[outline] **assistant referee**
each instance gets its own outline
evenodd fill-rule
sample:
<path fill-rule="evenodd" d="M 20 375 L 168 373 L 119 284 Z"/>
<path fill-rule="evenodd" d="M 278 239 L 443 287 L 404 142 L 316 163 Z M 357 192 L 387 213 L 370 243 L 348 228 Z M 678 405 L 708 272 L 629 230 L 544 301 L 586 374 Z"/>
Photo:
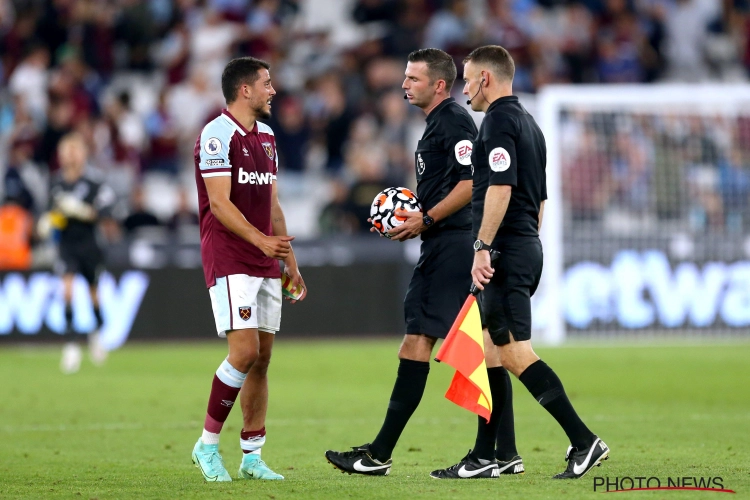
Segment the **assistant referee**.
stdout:
<path fill-rule="evenodd" d="M 485 117 L 474 145 L 472 162 L 475 167 L 472 203 L 475 258 L 471 273 L 473 282 L 482 292 L 481 302 L 486 343 L 490 340 L 498 347 L 487 355 L 487 366 L 503 366 L 517 377 L 538 401 L 557 421 L 572 442 L 566 454 L 567 469 L 553 477 L 560 479 L 580 478 L 609 455 L 609 449 L 580 419 L 569 400 L 556 373 L 534 353 L 531 344 L 531 311 L 530 298 L 537 288 L 542 272 L 542 246 L 539 237 L 546 194 L 546 146 L 543 134 L 532 117 L 512 94 L 514 63 L 508 52 L 500 46 L 484 46 L 474 50 L 464 60 L 464 94 L 468 96 L 473 110 L 485 112 Z M 478 435 L 477 448 L 492 446 L 487 435 L 483 446 Z M 503 403 L 494 399 L 493 415 Z M 499 258 L 493 263 L 490 255 L 493 250 L 499 253 Z"/>
<path fill-rule="evenodd" d="M 417 195 L 422 205 L 423 212 L 401 212 L 407 220 L 388 234 L 393 240 L 402 241 L 420 236 L 422 240 L 420 258 L 414 270 L 404 303 L 406 334 L 398 354 L 400 361 L 397 377 L 382 427 L 372 443 L 359 446 L 348 452 L 326 451 L 326 458 L 341 471 L 371 475 L 387 475 L 390 471 L 392 453 L 403 430 L 421 400 L 427 380 L 432 350 L 438 338 L 445 338 L 467 295 L 471 282 L 469 274 L 472 260 L 471 208 L 469 204 L 471 197 L 473 168 L 471 162 L 472 142 L 477 133 L 475 124 L 467 111 L 449 95 L 457 73 L 453 58 L 441 50 L 429 48 L 415 51 L 409 55 L 402 88 L 409 103 L 423 110 L 426 115 L 426 128 L 415 152 Z M 515 446 L 512 412 L 511 408 L 503 441 Z M 510 378 L 491 373 L 490 378 L 505 387 Z M 480 471 L 491 478 L 492 470 Z M 493 456 L 491 469 L 498 469 Z"/>

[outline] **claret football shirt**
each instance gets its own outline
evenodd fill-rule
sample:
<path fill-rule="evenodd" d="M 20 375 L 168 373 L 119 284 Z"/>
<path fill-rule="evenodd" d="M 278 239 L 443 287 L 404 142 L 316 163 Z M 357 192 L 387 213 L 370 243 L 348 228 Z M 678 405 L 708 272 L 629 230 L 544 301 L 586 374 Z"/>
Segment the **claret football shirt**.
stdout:
<path fill-rule="evenodd" d="M 212 213 L 204 179 L 219 176 L 231 177 L 230 201 L 237 207 L 249 223 L 266 235 L 272 235 L 271 212 L 272 190 L 278 169 L 278 163 L 274 133 L 268 125 L 257 120 L 252 130 L 246 130 L 226 109 L 223 113 L 207 124 L 196 142 L 194 152 L 196 182 L 198 191 L 202 259 L 206 283 L 209 288 L 215 284 L 216 278 L 234 274 L 244 274 L 257 277 L 280 278 L 280 268 L 277 260 L 264 255 L 260 249 L 236 235 L 219 222 Z"/>

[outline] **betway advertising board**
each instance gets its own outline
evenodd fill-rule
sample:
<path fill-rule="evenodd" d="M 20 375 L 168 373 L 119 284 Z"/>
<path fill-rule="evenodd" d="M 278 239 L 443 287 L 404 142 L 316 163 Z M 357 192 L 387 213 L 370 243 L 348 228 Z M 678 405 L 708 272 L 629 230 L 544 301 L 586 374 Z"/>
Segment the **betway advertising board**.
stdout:
<path fill-rule="evenodd" d="M 541 290 L 534 298 L 534 328 L 543 328 L 548 315 L 545 310 L 545 293 L 560 293 L 568 331 L 637 331 L 641 330 L 688 331 L 695 334 L 750 333 L 750 260 L 670 261 L 666 252 L 659 250 L 619 250 L 607 261 L 580 259 L 567 264 L 560 290 Z M 321 266 L 302 269 L 310 291 L 309 299 L 295 305 L 284 304 L 281 335 L 308 336 L 379 335 L 401 335 L 403 331 L 403 298 L 412 267 L 408 264 L 383 262 L 344 266 Z M 103 273 L 98 290 L 104 324 L 100 333 L 108 349 L 116 349 L 129 339 L 150 340 L 211 339 L 216 337 L 210 302 L 200 269 L 129 270 Z M 65 325 L 61 282 L 53 273 L 41 271 L 28 273 L 0 273 L 0 342 L 61 341 Z M 95 320 L 86 282 L 80 277 L 74 285 L 74 330 L 81 333 L 90 330 Z"/>

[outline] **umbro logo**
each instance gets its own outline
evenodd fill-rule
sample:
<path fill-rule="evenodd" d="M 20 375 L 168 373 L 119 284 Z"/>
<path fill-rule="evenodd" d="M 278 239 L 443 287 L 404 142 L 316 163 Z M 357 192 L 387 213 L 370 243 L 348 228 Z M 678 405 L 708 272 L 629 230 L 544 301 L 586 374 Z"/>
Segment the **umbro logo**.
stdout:
<path fill-rule="evenodd" d="M 231 408 L 233 406 L 234 402 L 235 401 L 227 400 L 222 400 L 221 405 Z"/>
<path fill-rule="evenodd" d="M 249 152 L 246 147 L 244 147 L 242 148 L 244 155 L 245 156 L 249 156 Z"/>

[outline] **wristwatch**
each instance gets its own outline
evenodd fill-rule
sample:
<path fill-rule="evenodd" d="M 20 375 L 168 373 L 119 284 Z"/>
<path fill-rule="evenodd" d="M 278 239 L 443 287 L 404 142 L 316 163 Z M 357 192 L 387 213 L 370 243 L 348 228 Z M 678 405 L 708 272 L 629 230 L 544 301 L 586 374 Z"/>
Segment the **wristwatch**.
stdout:
<path fill-rule="evenodd" d="M 474 243 L 473 247 L 475 252 L 478 252 L 484 250 L 490 251 L 491 250 L 491 246 L 479 239 L 477 239 Z"/>
<path fill-rule="evenodd" d="M 427 228 L 431 227 L 434 223 L 435 222 L 433 217 L 429 216 L 428 214 L 424 214 L 422 219 L 423 223 Z"/>

